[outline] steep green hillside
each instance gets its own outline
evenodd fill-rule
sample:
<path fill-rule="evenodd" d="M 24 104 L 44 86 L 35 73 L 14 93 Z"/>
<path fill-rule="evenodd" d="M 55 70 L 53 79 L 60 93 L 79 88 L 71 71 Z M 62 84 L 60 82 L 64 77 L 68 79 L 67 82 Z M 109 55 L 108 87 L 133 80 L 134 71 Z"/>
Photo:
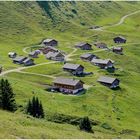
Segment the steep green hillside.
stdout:
<path fill-rule="evenodd" d="M 7 52 L 14 51 L 21 55 L 28 55 L 24 52 L 29 52 L 30 48 L 41 42 L 42 39 L 47 38 L 56 38 L 59 42 L 58 48 L 67 54 L 71 54 L 69 62 L 83 64 L 87 72 L 92 71 L 94 75 L 82 77 L 75 77 L 62 71 L 63 63 L 47 64 L 48 60 L 41 54 L 34 62 L 41 65 L 26 69 L 21 72 L 15 71 L 3 75 L 4 78 L 8 78 L 11 83 L 16 94 L 16 99 L 19 109 L 14 113 L 10 113 L 0 110 L 0 138 L 138 138 L 140 134 L 140 122 L 139 124 L 140 113 L 139 109 L 140 103 L 140 89 L 139 85 L 140 78 L 139 74 L 140 66 L 140 59 L 139 55 L 140 51 L 140 43 L 139 39 L 140 25 L 140 14 L 138 13 L 127 18 L 120 26 L 110 27 L 102 31 L 89 30 L 89 27 L 93 25 L 98 25 L 102 26 L 107 25 L 111 25 L 118 22 L 121 17 L 132 12 L 139 10 L 140 2 L 58 2 L 54 1 L 50 2 L 20 2 L 0 2 L 0 64 L 2 64 L 4 72 L 21 66 L 12 63 L 8 57 Z M 123 45 L 124 51 L 124 55 L 117 55 L 111 52 L 103 51 L 98 51 L 99 49 L 95 48 L 91 51 L 102 58 L 109 58 L 115 61 L 115 65 L 117 68 L 116 72 L 112 74 L 91 65 L 90 63 L 81 61 L 79 57 L 85 52 L 78 50 L 75 51 L 73 45 L 80 41 L 86 41 L 92 44 L 95 41 L 103 41 L 107 43 L 109 47 L 114 45 L 112 38 L 117 35 L 124 35 L 127 39 L 127 43 Z M 86 94 L 78 96 L 70 96 L 59 94 L 52 94 L 45 90 L 48 84 L 52 84 L 53 77 L 61 76 L 77 78 L 83 80 L 88 88 Z M 45 119 L 38 120 L 24 114 L 24 109 L 28 100 L 34 95 L 39 97 L 43 104 L 46 116 Z M 69 124 L 70 122 L 82 117 L 85 116 L 90 116 L 88 117 L 98 123 L 92 127 L 96 132 L 93 134 L 87 133 L 79 131 L 78 126 Z M 121 79 L 120 90 L 111 90 L 97 83 L 97 78 L 101 75 L 109 75 Z"/>

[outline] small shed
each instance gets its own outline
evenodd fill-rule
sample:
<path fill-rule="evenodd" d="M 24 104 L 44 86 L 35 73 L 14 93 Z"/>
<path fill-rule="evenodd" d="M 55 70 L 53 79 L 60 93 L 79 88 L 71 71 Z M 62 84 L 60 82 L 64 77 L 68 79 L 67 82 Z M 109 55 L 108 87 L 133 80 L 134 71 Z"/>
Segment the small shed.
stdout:
<path fill-rule="evenodd" d="M 78 64 L 66 63 L 65 65 L 64 63 L 63 70 L 66 71 L 73 73 L 71 74 L 78 75 L 83 74 L 84 68 L 82 65 Z"/>
<path fill-rule="evenodd" d="M 15 58 L 17 55 L 17 53 L 15 52 L 9 52 L 8 55 L 10 58 Z"/>
<path fill-rule="evenodd" d="M 54 47 L 58 45 L 58 41 L 54 39 L 45 39 L 43 42 L 44 45 L 46 46 L 50 46 Z"/>
<path fill-rule="evenodd" d="M 87 54 L 83 54 L 79 57 L 83 60 L 86 61 L 90 61 L 94 58 L 99 58 L 97 56 L 91 53 L 85 53 Z"/>
<path fill-rule="evenodd" d="M 81 42 L 81 43 L 76 44 L 75 47 L 78 48 L 82 49 L 83 50 L 92 50 L 92 45 L 88 43 Z"/>
<path fill-rule="evenodd" d="M 119 80 L 116 78 L 109 77 L 103 76 L 101 76 L 97 81 L 106 86 L 110 88 L 117 88 L 119 86 L 120 80 Z"/>
<path fill-rule="evenodd" d="M 60 92 L 70 94 L 74 94 L 78 93 L 78 92 L 83 90 L 84 89 L 83 86 L 84 82 L 80 80 L 74 79 L 65 78 L 61 77 L 58 77 L 54 80 L 53 85 L 54 87 L 59 89 Z"/>
<path fill-rule="evenodd" d="M 60 52 L 49 52 L 46 54 L 46 58 L 51 60 L 60 61 L 64 61 L 65 60 L 65 56 Z"/>
<path fill-rule="evenodd" d="M 114 43 L 126 43 L 126 39 L 125 38 L 121 36 L 118 36 L 113 39 Z"/>
<path fill-rule="evenodd" d="M 95 65 L 100 67 L 101 69 L 105 69 L 113 67 L 113 61 L 112 61 L 108 59 L 102 60 L 104 59 L 94 59 L 94 57 L 91 61 L 91 63 Z"/>

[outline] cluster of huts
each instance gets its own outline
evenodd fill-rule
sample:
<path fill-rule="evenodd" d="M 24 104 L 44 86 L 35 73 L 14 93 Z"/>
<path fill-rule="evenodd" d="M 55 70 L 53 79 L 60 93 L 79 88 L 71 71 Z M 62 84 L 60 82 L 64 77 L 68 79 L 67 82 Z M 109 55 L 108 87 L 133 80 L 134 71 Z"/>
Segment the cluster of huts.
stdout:
<path fill-rule="evenodd" d="M 44 41 L 43 39 L 42 45 L 45 47 L 42 47 L 38 50 L 33 51 L 28 54 L 28 57 L 24 56 L 16 56 L 18 55 L 14 52 L 9 52 L 8 55 L 13 61 L 13 63 L 19 64 L 23 64 L 26 66 L 28 66 L 34 64 L 34 62 L 32 58 L 37 58 L 40 53 L 42 52 L 46 57 L 46 59 L 57 61 L 63 61 L 65 60 L 65 56 L 61 51 L 57 49 L 58 41 L 54 39 L 45 39 Z M 51 88 L 51 91 L 59 91 L 63 93 L 71 94 L 75 94 L 79 92 L 80 91 L 84 90 L 84 82 L 80 80 L 72 78 L 57 77 L 53 82 L 53 84 Z M 81 60 L 89 62 L 94 65 L 99 67 L 102 69 L 114 68 L 114 63 L 112 60 L 108 59 L 101 59 L 97 56 L 91 53 L 85 53 L 87 54 L 83 54 L 80 56 Z M 80 65 L 81 64 L 64 63 L 63 68 L 63 70 L 69 72 L 74 75 L 77 76 L 82 75 L 84 72 L 84 66 Z M 97 81 L 106 86 L 110 88 L 115 88 L 119 86 L 119 82 L 121 82 L 116 78 L 109 77 L 105 76 L 101 76 Z M 78 48 L 82 50 L 91 50 L 93 49 L 91 44 L 84 42 L 83 42 L 75 45 L 76 48 Z M 118 36 L 113 39 L 115 43 L 126 43 L 126 39 L 120 36 Z M 107 49 L 108 48 L 106 44 L 102 42 L 97 42 L 93 44 L 98 48 L 105 49 Z M 113 47 L 112 51 L 119 54 L 122 54 L 123 49 L 121 48 L 123 47 Z"/>

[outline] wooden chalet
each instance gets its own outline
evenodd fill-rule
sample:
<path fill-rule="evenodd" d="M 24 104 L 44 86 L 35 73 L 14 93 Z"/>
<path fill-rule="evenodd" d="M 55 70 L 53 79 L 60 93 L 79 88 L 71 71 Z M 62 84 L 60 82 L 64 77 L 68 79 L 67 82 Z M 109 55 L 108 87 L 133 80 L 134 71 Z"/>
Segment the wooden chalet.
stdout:
<path fill-rule="evenodd" d="M 64 63 L 63 70 L 66 71 L 73 73 L 71 74 L 78 75 L 83 74 L 84 68 L 82 65 L 76 64 L 66 63 L 65 65 Z"/>
<path fill-rule="evenodd" d="M 105 59 L 106 60 L 100 59 L 94 59 L 94 57 L 91 61 L 91 63 L 95 65 L 100 67 L 101 69 L 105 69 L 113 67 L 113 62 L 111 60 Z"/>
<path fill-rule="evenodd" d="M 33 58 L 37 58 L 39 54 L 39 52 L 37 51 L 33 51 L 29 53 L 28 56 Z"/>
<path fill-rule="evenodd" d="M 29 58 L 25 59 L 23 62 L 24 66 L 29 66 L 34 65 L 34 60 Z"/>
<path fill-rule="evenodd" d="M 14 58 L 13 59 L 13 63 L 19 64 L 23 64 L 23 61 L 28 58 L 24 56 L 18 56 Z"/>
<path fill-rule="evenodd" d="M 113 47 L 112 51 L 118 54 L 123 54 L 123 48 L 121 47 Z"/>
<path fill-rule="evenodd" d="M 85 53 L 87 54 L 83 54 L 79 57 L 83 60 L 86 61 L 90 61 L 94 58 L 99 58 L 95 55 L 90 53 Z"/>
<path fill-rule="evenodd" d="M 126 39 L 125 38 L 121 36 L 118 36 L 113 39 L 114 43 L 126 43 Z"/>
<path fill-rule="evenodd" d="M 84 82 L 80 81 L 82 80 L 71 79 L 59 77 L 55 79 L 53 83 L 53 87 L 59 89 L 60 92 L 70 94 L 75 94 L 84 89 L 83 86 Z"/>
<path fill-rule="evenodd" d="M 59 52 L 59 50 L 53 47 L 49 46 L 47 47 L 41 48 L 40 51 L 42 51 L 43 54 L 47 54 L 49 52 Z"/>
<path fill-rule="evenodd" d="M 79 43 L 74 46 L 77 48 L 79 48 L 83 50 L 92 50 L 92 45 L 88 43 L 82 43 L 84 42 L 80 43 Z"/>
<path fill-rule="evenodd" d="M 48 52 L 46 55 L 46 59 L 58 61 L 64 61 L 65 60 L 65 56 L 60 52 Z"/>
<path fill-rule="evenodd" d="M 107 48 L 107 44 L 102 42 L 98 42 L 93 44 L 98 48 L 104 49 Z"/>
<path fill-rule="evenodd" d="M 120 80 L 119 80 L 116 78 L 109 77 L 101 76 L 97 81 L 106 86 L 110 88 L 117 88 L 119 85 Z"/>
<path fill-rule="evenodd" d="M 54 47 L 58 45 L 58 41 L 54 39 L 46 39 L 41 43 L 46 46 L 50 46 Z"/>

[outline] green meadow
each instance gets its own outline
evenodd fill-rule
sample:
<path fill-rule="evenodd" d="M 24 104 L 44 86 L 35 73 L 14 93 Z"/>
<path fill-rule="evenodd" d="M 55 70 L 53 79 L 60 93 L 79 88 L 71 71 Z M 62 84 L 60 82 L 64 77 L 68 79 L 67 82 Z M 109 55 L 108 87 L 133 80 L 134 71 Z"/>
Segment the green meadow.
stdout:
<path fill-rule="evenodd" d="M 3 22 L 0 22 L 0 63 L 3 67 L 3 71 L 15 69 L 23 66 L 13 64 L 11 59 L 8 56 L 8 52 L 15 51 L 20 55 L 29 55 L 23 51 L 25 49 L 28 53 L 32 47 L 34 49 L 44 38 L 54 38 L 59 41 L 58 49 L 70 55 L 68 62 L 84 65 L 86 72 L 93 72 L 93 75 L 89 75 L 84 77 L 76 77 L 67 72 L 64 72 L 62 68 L 64 63 L 60 62 L 47 64 L 52 60 L 47 60 L 44 55 L 39 55 L 39 58 L 35 58 L 34 60 L 37 66 L 29 67 L 19 72 L 13 71 L 1 76 L 1 78 L 7 78 L 12 85 L 18 107 L 18 109 L 14 114 L 6 111 L 0 110 L 0 138 L 83 138 L 133 138 L 137 139 L 140 135 L 140 109 L 139 111 L 140 103 L 140 55 L 139 57 L 140 49 L 140 33 L 140 13 L 127 17 L 121 25 L 107 28 L 101 31 L 88 29 L 90 26 L 97 25 L 102 26 L 111 25 L 119 22 L 120 18 L 125 15 L 133 12 L 139 10 L 140 2 L 57 2 L 0 2 L 0 20 Z M 80 79 L 85 82 L 85 94 L 75 96 L 69 95 L 64 95 L 60 93 L 51 93 L 46 90 L 48 86 L 52 84 L 54 78 L 59 76 Z M 85 62 L 80 59 L 80 55 L 87 52 L 91 52 L 103 59 L 110 59 L 114 61 L 117 69 L 114 73 L 110 73 L 105 70 L 100 69 L 89 62 Z M 42 102 L 45 112 L 45 119 L 37 119 L 25 114 L 25 108 L 29 99 L 30 99 L 34 96 L 37 96 Z M 101 51 L 93 45 L 94 41 L 101 41 L 107 43 L 108 47 L 116 46 L 113 41 L 113 38 L 118 35 L 121 35 L 127 38 L 127 44 L 119 44 L 123 47 L 124 55 L 119 55 L 109 51 Z M 73 121 L 76 122 L 76 118 L 80 118 L 86 116 L 98 123 L 92 126 L 94 131 L 94 134 L 84 132 L 79 130 L 78 125 L 73 125 L 69 122 Z M 98 83 L 97 80 L 101 75 L 111 76 L 120 79 L 120 89 L 116 90 L 112 90 Z M 78 42 L 83 42 L 85 41 L 92 44 L 94 49 L 90 51 L 84 51 L 77 49 L 74 53 L 74 45 Z"/>

